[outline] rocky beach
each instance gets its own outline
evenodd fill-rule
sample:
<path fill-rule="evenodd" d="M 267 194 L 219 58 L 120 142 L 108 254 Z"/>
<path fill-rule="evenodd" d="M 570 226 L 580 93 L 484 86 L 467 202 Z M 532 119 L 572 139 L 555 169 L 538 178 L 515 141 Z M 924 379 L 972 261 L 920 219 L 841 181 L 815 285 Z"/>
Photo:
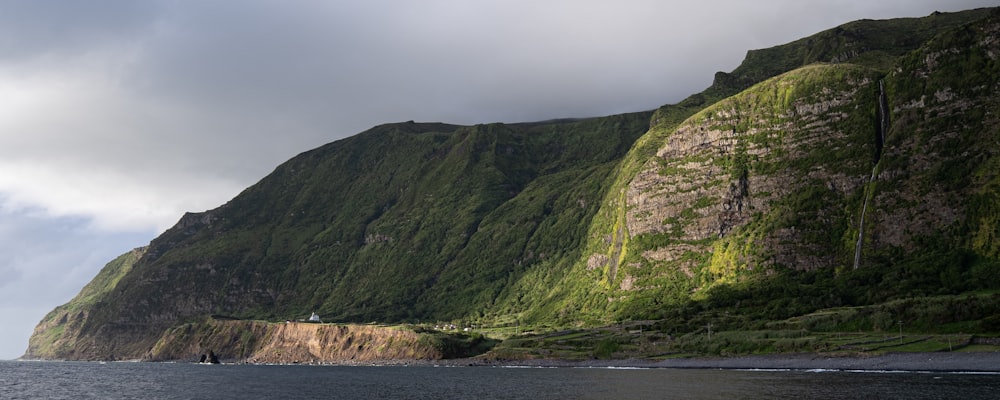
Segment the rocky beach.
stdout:
<path fill-rule="evenodd" d="M 462 366 L 487 366 L 557 368 L 675 368 L 698 369 L 831 370 L 858 371 L 921 371 L 944 372 L 993 372 L 1000 373 L 1000 352 L 936 352 L 934 353 L 908 353 L 858 354 L 845 355 L 812 353 L 758 355 L 731 357 L 700 357 L 668 359 L 657 361 L 635 359 L 615 360 L 586 360 L 580 361 L 545 359 L 523 360 L 497 360 L 463 359 L 408 363 L 401 364 L 420 364 L 427 363 L 435 365 Z M 400 365 L 398 361 L 392 365 Z"/>

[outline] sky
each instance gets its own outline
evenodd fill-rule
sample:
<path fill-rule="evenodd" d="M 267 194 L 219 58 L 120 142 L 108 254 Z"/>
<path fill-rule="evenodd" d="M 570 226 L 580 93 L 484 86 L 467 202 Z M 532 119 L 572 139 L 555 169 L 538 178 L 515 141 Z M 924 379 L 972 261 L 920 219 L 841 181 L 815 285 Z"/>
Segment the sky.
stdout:
<path fill-rule="evenodd" d="M 264 0 L 0 0 L 0 360 L 22 356 L 34 326 L 54 307 L 71 299 L 109 260 L 133 248 L 145 245 L 189 211 L 202 211 L 219 206 L 298 153 L 387 122 L 415 121 L 469 124 L 596 116 L 653 109 L 709 87 L 714 73 L 736 68 L 748 50 L 782 44 L 853 20 L 925 16 L 934 11 L 952 11 L 996 5 L 996 0 L 798 0 L 602 1 L 580 0 L 370 0 L 364 1 Z"/>

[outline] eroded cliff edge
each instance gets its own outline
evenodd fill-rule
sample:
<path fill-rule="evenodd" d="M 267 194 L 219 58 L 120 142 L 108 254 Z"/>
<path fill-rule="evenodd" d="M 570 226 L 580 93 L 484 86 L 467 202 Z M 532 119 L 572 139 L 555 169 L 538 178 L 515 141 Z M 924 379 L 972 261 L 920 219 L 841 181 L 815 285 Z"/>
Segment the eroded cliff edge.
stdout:
<path fill-rule="evenodd" d="M 273 323 L 261 321 L 248 321 L 207 319 L 199 322 L 185 324 L 169 329 L 151 349 L 146 359 L 153 361 L 176 360 L 197 360 L 200 355 L 211 351 L 224 361 L 259 363 L 357 363 L 414 360 L 438 360 L 474 356 L 488 351 L 496 342 L 482 336 L 414 329 L 403 326 L 391 326 L 313 323 L 292 321 Z"/>

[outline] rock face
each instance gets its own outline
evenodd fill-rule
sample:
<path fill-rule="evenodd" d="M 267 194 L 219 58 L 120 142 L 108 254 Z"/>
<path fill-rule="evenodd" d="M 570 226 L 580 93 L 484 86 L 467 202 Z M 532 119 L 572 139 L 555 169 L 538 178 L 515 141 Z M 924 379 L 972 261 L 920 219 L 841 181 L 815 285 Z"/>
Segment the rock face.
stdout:
<path fill-rule="evenodd" d="M 123 353 L 112 344 L 97 341 L 105 338 L 98 335 L 100 331 L 100 324 L 95 324 L 92 319 L 96 309 L 108 293 L 113 292 L 122 278 L 129 273 L 134 265 L 146 252 L 147 248 L 138 248 L 120 256 L 106 265 L 96 277 L 82 289 L 76 297 L 66 304 L 58 307 L 49 313 L 37 326 L 29 341 L 29 346 L 23 358 L 34 359 L 67 359 L 71 360 L 116 359 L 116 354 Z M 123 357 L 129 359 L 140 358 L 140 352 Z M 97 320 L 102 317 L 98 313 Z"/>
<path fill-rule="evenodd" d="M 872 171 L 877 144 L 874 131 L 880 71 L 853 64 L 813 64 L 769 79 L 704 109 L 664 133 L 654 155 L 645 161 L 612 204 L 618 209 L 610 248 L 597 245 L 588 259 L 588 269 L 604 271 L 603 276 L 588 279 L 604 281 L 612 292 L 608 302 L 626 304 L 640 298 L 661 299 L 694 294 L 707 287 L 728 284 L 781 269 L 813 270 L 848 265 L 855 250 L 850 238 L 857 236 L 856 218 L 866 183 Z M 622 305 L 631 314 L 633 306 Z"/>
<path fill-rule="evenodd" d="M 958 243 L 979 253 L 993 257 L 998 256 L 998 218 L 995 199 L 999 198 L 997 171 L 1000 137 L 1000 84 L 997 79 L 1000 54 L 1000 20 L 993 18 L 982 23 L 966 26 L 953 34 L 931 42 L 923 51 L 909 54 L 887 78 L 892 124 L 887 136 L 878 189 L 875 195 L 876 212 L 873 217 L 871 250 L 896 247 L 907 253 L 930 242 L 950 242 L 945 239 L 957 232 L 969 235 Z"/>
<path fill-rule="evenodd" d="M 785 271 L 851 270 L 857 253 L 859 268 L 892 269 L 890 285 L 875 274 L 867 274 L 860 285 L 881 281 L 889 294 L 914 281 L 927 283 L 921 291 L 962 291 L 956 275 L 967 274 L 976 262 L 996 266 L 998 228 L 996 156 L 998 95 L 997 11 L 986 18 L 942 33 L 894 57 L 872 58 L 876 44 L 849 44 L 887 27 L 857 23 L 772 49 L 752 52 L 733 74 L 722 74 L 708 91 L 654 113 L 652 127 L 623 162 L 623 169 L 594 222 L 584 256 L 551 297 L 562 303 L 543 310 L 567 316 L 566 321 L 614 315 L 619 321 L 664 314 L 653 311 L 691 300 L 709 300 L 711 289 L 760 282 Z M 752 85 L 745 84 L 754 71 L 778 69 L 790 54 L 816 56 L 817 63 L 800 67 Z M 826 52 L 833 36 L 850 31 L 844 41 L 857 51 Z M 572 295 L 588 284 L 604 289 L 588 296 Z M 827 307 L 855 300 L 831 293 Z M 710 104 L 706 100 L 735 87 L 739 92 Z M 938 277 L 934 269 L 947 269 L 952 278 Z M 685 111 L 704 102 L 705 106 L 688 116 Z M 776 61 L 762 66 L 765 52 Z M 980 267 L 977 277 L 994 267 Z M 584 318 L 568 310 L 583 309 Z"/>
<path fill-rule="evenodd" d="M 899 265 L 922 265 L 920 274 L 953 293 L 971 289 L 962 275 L 989 276 L 1000 261 L 1000 116 L 1000 12 L 994 9 L 899 20 L 855 22 L 776 48 L 751 51 L 736 71 L 717 74 L 715 83 L 704 92 L 655 111 L 581 120 L 463 126 L 432 123 L 388 124 L 298 155 L 220 208 L 187 215 L 148 246 L 113 260 L 75 299 L 46 316 L 33 334 L 26 357 L 58 359 L 192 359 L 211 350 L 223 358 L 269 362 L 320 362 L 346 359 L 443 357 L 411 332 L 359 327 L 254 322 L 293 319 L 315 310 L 332 321 L 482 321 L 498 325 L 531 322 L 553 326 L 576 326 L 655 317 L 670 306 L 711 298 L 712 289 L 763 281 L 786 271 L 842 271 L 856 264 L 874 271 Z M 858 286 L 874 280 L 869 273 L 860 277 Z M 899 280 L 915 279 L 911 267 Z M 844 297 L 829 304 L 863 301 Z"/>
<path fill-rule="evenodd" d="M 704 110 L 678 127 L 629 184 L 626 194 L 626 226 L 631 236 L 664 236 L 670 239 L 666 246 L 646 250 L 649 261 L 686 260 L 678 267 L 688 272 L 696 267 L 690 254 L 710 254 L 717 241 L 741 234 L 755 253 L 733 254 L 727 267 L 766 268 L 774 264 L 805 269 L 825 267 L 838 261 L 840 232 L 829 232 L 829 226 L 801 224 L 801 219 L 844 219 L 843 212 L 835 207 L 844 204 L 863 184 L 870 168 L 868 153 L 874 152 L 873 134 L 866 129 L 871 124 L 868 115 L 874 106 L 873 86 L 877 84 L 877 71 L 846 65 L 813 65 L 769 80 Z M 800 207 L 796 202 L 802 197 L 823 198 L 817 207 Z M 817 243 L 803 238 L 820 234 L 830 235 L 835 243 Z M 788 212 L 811 214 L 789 218 Z M 822 87 L 817 92 L 803 88 Z"/>
<path fill-rule="evenodd" d="M 365 325 L 335 325 L 297 322 L 273 323 L 258 321 L 226 321 L 209 320 L 201 322 L 185 324 L 169 329 L 152 348 L 146 359 L 153 360 L 198 360 L 199 354 L 215 353 L 219 359 L 229 362 L 272 363 L 335 363 L 425 359 L 429 360 L 445 358 L 445 354 L 436 346 L 434 341 L 411 330 Z"/>

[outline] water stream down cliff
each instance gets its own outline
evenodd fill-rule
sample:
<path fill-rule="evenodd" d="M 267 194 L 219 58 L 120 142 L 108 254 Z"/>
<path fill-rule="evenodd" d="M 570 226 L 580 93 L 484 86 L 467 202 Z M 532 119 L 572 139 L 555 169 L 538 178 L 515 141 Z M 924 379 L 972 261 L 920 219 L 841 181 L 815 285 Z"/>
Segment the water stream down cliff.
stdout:
<path fill-rule="evenodd" d="M 883 80 L 879 80 L 879 90 L 876 111 L 876 148 L 874 162 L 870 178 L 865 184 L 864 189 L 861 213 L 859 218 L 858 237 L 856 242 L 853 269 L 859 268 L 861 262 L 862 250 L 864 242 L 864 223 L 869 201 L 873 195 L 874 189 L 872 184 L 877 178 L 884 142 L 885 133 L 889 126 L 888 107 L 888 102 L 884 87 Z"/>

